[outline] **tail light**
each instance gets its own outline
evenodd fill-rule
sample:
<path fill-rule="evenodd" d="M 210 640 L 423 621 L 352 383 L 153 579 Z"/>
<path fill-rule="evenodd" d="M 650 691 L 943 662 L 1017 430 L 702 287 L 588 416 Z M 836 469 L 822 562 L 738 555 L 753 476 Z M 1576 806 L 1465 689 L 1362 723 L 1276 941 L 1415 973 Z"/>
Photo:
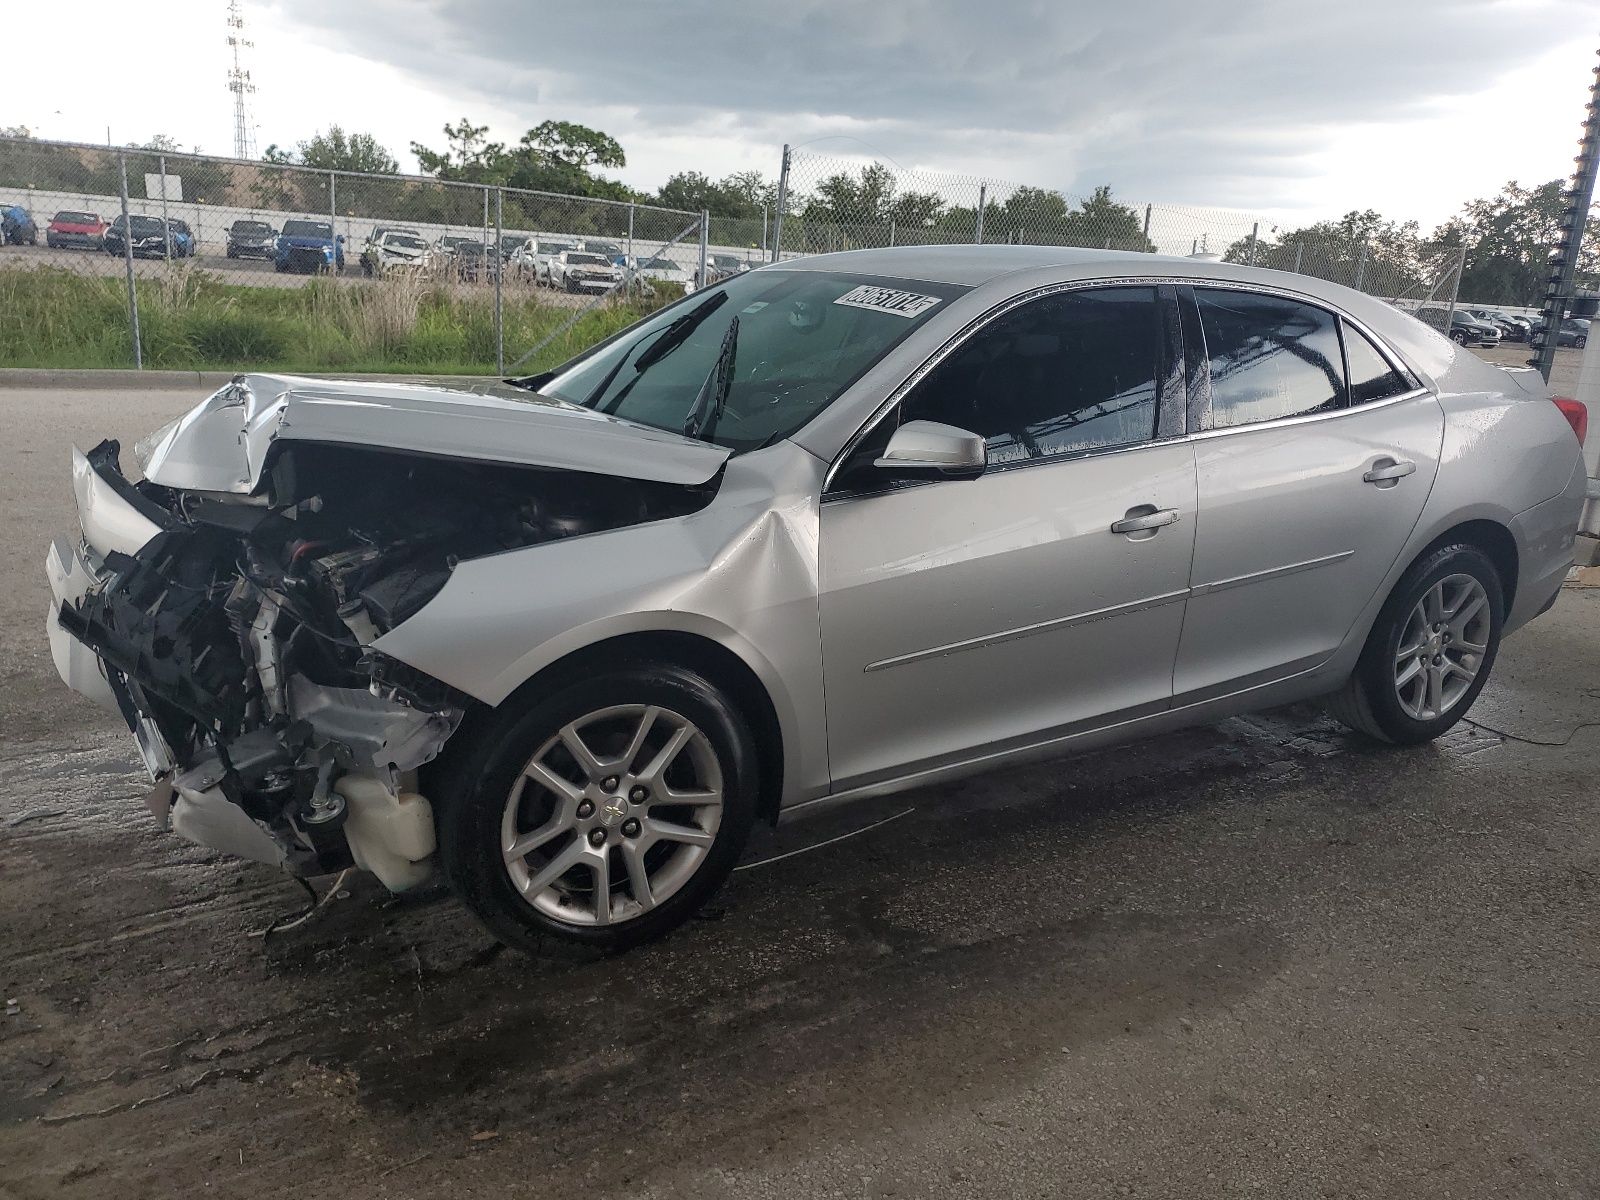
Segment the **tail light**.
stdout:
<path fill-rule="evenodd" d="M 1581 446 L 1585 440 L 1587 431 L 1588 415 L 1586 406 L 1582 403 L 1566 397 L 1554 397 L 1553 401 L 1571 426 Z"/>

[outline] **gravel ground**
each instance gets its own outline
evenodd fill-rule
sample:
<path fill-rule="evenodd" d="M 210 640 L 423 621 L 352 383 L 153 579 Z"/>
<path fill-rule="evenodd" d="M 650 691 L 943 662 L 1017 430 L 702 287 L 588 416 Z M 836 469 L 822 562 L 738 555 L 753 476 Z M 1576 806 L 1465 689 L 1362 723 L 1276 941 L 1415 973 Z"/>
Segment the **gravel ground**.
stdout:
<path fill-rule="evenodd" d="M 0 779 L 0 987 L 9 1003 L 0 1019 L 0 1197 L 499 1197 L 509 1194 L 664 1197 L 1600 1196 L 1597 919 L 1600 915 L 1600 731 L 1599 589 L 1568 588 L 1553 611 L 1509 642 L 1472 718 L 1491 728 L 1464 725 L 1432 747 L 1382 751 L 1347 735 L 1310 706 L 1277 711 L 1071 759 L 908 794 L 762 836 L 711 910 L 665 942 L 621 956 L 503 954 L 449 898 L 395 901 L 359 877 L 305 926 L 264 940 L 259 931 L 304 901 L 291 879 L 160 835 L 138 801 L 145 785 L 126 737 L 48 678 L 39 562 L 46 538 L 72 522 L 62 443 L 105 431 L 131 440 L 194 401 L 192 394 L 1 391 L 0 498 L 9 515 L 0 580 Z M 761 860 L 887 819 L 859 836 L 762 866 Z"/>

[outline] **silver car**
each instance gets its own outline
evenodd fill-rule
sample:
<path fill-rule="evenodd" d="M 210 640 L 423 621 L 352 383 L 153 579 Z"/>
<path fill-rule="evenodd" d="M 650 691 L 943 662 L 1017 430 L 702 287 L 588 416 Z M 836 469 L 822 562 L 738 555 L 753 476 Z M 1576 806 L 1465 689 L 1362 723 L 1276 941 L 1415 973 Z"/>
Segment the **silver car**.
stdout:
<path fill-rule="evenodd" d="M 1363 735 L 1403 746 L 1439 736 L 1465 714 L 1487 679 L 1502 637 L 1549 609 L 1568 570 L 1584 489 L 1581 407 L 1550 399 L 1535 373 L 1491 366 L 1378 299 L 1300 275 L 1149 255 L 1035 247 L 965 246 L 862 251 L 795 260 L 736 275 L 660 311 L 553 372 L 475 391 L 245 374 L 136 448 L 142 483 L 126 480 L 114 441 L 73 456 L 82 530 L 49 551 L 51 645 L 64 680 L 125 716 L 156 784 L 147 803 L 179 835 L 309 877 L 359 865 L 399 892 L 442 876 L 499 938 L 530 949 L 545 935 L 616 946 L 663 934 L 704 903 L 737 861 L 753 823 L 1316 696 Z"/>

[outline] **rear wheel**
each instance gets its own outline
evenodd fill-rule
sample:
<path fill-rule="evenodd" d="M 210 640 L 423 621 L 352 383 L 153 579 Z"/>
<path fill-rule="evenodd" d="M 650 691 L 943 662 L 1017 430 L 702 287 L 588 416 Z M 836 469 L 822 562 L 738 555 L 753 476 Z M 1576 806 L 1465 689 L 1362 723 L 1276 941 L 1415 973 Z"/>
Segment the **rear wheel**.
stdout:
<path fill-rule="evenodd" d="M 1330 712 L 1347 726 L 1380 740 L 1401 745 L 1417 744 L 1440 736 L 1464 716 L 1489 678 L 1498 649 L 1504 620 L 1503 587 L 1496 567 L 1481 550 L 1470 544 L 1457 544 L 1437 548 L 1411 567 L 1398 583 L 1377 618 L 1352 678 L 1329 701 Z"/>
<path fill-rule="evenodd" d="M 505 942 L 532 953 L 543 936 L 618 949 L 660 936 L 684 921 L 722 884 L 742 851 L 756 812 L 758 759 L 752 738 L 731 702 L 711 681 L 678 666 L 643 664 L 582 680 L 516 706 L 487 727 L 461 759 L 450 764 L 439 819 L 440 850 L 445 872 L 466 904 Z"/>

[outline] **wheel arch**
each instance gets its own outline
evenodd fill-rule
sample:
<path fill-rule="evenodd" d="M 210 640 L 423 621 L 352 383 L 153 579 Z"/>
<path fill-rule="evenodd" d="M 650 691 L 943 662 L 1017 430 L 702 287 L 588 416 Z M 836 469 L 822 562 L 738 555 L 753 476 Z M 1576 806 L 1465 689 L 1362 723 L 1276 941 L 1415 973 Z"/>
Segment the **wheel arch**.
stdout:
<path fill-rule="evenodd" d="M 1515 537 L 1506 525 L 1494 520 L 1480 517 L 1458 523 L 1436 536 L 1414 556 L 1406 566 L 1406 570 L 1441 546 L 1461 542 L 1475 546 L 1488 556 L 1499 574 L 1503 592 L 1504 612 L 1511 613 L 1519 582 L 1520 557 Z"/>
<path fill-rule="evenodd" d="M 711 637 L 684 630 L 654 629 L 613 635 L 572 650 L 539 669 L 495 706 L 483 705 L 470 711 L 451 741 L 472 739 L 474 732 L 507 706 L 524 703 L 532 695 L 551 692 L 573 681 L 612 667 L 665 661 L 694 670 L 727 692 L 747 721 L 758 752 L 759 790 L 757 816 L 776 822 L 784 790 L 786 764 L 783 725 L 771 693 L 759 674 L 734 650 Z"/>

